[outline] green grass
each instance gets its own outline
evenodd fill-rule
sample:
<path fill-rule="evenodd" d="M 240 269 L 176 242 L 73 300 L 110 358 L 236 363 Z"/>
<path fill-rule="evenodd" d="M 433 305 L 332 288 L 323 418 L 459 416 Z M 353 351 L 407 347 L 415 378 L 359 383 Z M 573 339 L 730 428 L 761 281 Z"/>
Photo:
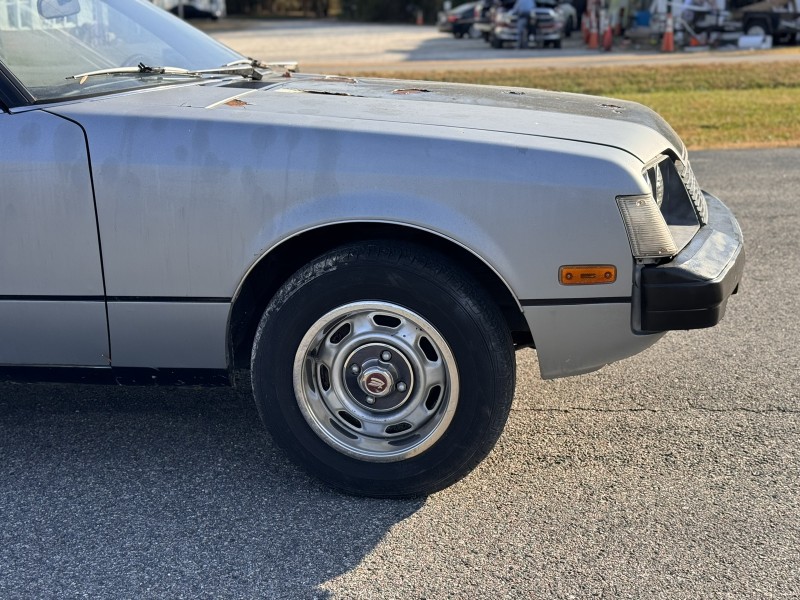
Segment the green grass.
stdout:
<path fill-rule="evenodd" d="M 795 61 L 762 63 L 736 63 L 693 65 L 663 65 L 620 67 L 568 68 L 405 72 L 388 74 L 372 73 L 377 76 L 536 88 L 609 96 L 639 102 L 656 110 L 672 125 L 690 149 L 800 146 L 800 64 Z"/>

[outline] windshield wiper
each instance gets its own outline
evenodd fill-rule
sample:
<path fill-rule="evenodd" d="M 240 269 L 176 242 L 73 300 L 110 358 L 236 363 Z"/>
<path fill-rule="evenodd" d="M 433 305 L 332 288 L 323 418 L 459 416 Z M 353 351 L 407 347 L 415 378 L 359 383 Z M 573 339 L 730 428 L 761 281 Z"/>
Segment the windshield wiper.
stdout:
<path fill-rule="evenodd" d="M 90 77 L 109 75 L 138 75 L 155 76 L 162 75 L 179 76 L 200 77 L 204 75 L 238 75 L 255 80 L 262 80 L 262 75 L 253 63 L 227 65 L 212 69 L 190 70 L 182 68 L 165 66 L 161 67 L 153 67 L 140 63 L 135 67 L 120 67 L 94 71 L 69 76 L 65 79 L 77 79 L 81 85 Z"/>
<path fill-rule="evenodd" d="M 271 70 L 273 72 L 282 71 L 297 72 L 299 67 L 297 61 L 287 61 L 268 63 L 255 59 L 249 58 L 244 58 L 226 64 L 224 67 L 229 67 L 243 65 L 248 65 L 255 68 Z"/>

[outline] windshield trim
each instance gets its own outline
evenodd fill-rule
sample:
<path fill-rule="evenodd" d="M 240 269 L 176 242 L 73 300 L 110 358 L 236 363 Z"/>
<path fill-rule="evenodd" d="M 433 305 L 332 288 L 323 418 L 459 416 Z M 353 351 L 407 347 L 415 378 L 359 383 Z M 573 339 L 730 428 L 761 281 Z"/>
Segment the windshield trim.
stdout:
<path fill-rule="evenodd" d="M 7 111 L 13 107 L 31 104 L 36 100 L 27 89 L 0 60 L 0 100 Z"/>
<path fill-rule="evenodd" d="M 123 97 L 143 93 L 156 92 L 161 90 L 208 84 L 212 79 L 194 78 L 190 80 L 184 79 L 178 81 L 168 82 L 120 90 L 112 90 L 72 97 L 56 98 L 45 98 L 8 106 L 9 113 L 19 113 L 31 110 L 44 110 L 61 107 L 66 105 L 77 104 L 87 101 L 96 101 L 108 97 Z M 212 81 L 223 83 L 229 80 L 239 80 L 235 77 L 227 78 L 216 78 Z"/>

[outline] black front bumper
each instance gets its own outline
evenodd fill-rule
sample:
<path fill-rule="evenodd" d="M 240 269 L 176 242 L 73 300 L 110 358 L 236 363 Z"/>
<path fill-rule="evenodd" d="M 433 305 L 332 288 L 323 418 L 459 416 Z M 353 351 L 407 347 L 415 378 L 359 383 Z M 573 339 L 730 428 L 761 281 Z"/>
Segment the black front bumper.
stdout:
<path fill-rule="evenodd" d="M 742 232 L 733 214 L 720 200 L 705 193 L 708 209 L 708 224 L 702 227 L 688 245 L 668 263 L 657 265 L 646 265 L 639 267 L 634 305 L 639 310 L 634 310 L 634 329 L 640 332 L 660 332 L 669 330 L 702 328 L 714 326 L 722 319 L 729 296 L 737 292 L 741 280 L 745 262 L 745 256 Z"/>

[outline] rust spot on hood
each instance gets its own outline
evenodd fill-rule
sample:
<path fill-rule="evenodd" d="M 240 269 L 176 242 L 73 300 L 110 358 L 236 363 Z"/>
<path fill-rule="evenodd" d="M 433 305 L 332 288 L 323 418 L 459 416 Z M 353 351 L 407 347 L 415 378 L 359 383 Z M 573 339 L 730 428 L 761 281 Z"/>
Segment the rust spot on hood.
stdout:
<path fill-rule="evenodd" d="M 405 89 L 397 89 L 393 90 L 392 94 L 399 95 L 407 95 L 423 93 L 428 93 L 431 91 L 427 89 L 417 88 L 407 88 Z"/>
<path fill-rule="evenodd" d="M 234 99 L 229 100 L 224 103 L 226 106 L 235 107 L 243 107 L 248 105 L 248 103 L 242 100 L 236 98 L 232 98 Z"/>

